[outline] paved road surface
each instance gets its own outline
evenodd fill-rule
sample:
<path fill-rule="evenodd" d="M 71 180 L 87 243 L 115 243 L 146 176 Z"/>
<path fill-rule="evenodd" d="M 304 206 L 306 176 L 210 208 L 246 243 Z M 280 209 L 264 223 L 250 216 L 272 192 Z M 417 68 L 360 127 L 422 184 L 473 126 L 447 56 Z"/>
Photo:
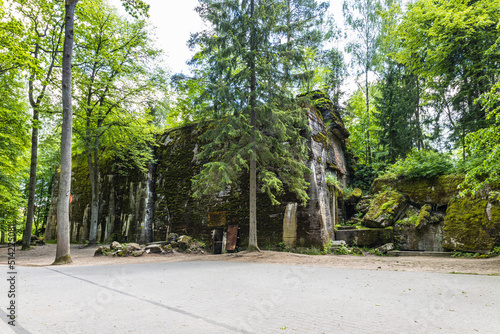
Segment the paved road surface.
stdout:
<path fill-rule="evenodd" d="M 357 333 L 500 333 L 500 277 L 427 273 L 376 271 L 228 262 L 200 262 L 159 263 L 95 266 L 18 267 L 16 333 Z M 7 285 L 2 282 L 0 295 L 1 309 L 0 333 L 9 333 L 10 326 L 6 325 Z M 6 277 L 7 266 L 0 266 Z"/>

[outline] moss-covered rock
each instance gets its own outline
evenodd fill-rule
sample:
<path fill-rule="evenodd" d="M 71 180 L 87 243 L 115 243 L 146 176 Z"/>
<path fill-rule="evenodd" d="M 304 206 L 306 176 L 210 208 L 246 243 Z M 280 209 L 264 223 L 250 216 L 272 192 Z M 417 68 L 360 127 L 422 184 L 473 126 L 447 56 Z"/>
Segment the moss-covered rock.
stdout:
<path fill-rule="evenodd" d="M 430 204 L 434 204 L 438 206 L 443 206 L 448 204 L 459 193 L 458 186 L 463 180 L 463 176 L 447 175 L 431 179 L 414 179 L 410 180 L 398 179 L 385 179 L 379 178 L 375 180 L 372 186 L 372 192 L 376 193 L 389 190 L 395 190 L 404 194 L 408 197 L 411 202 L 419 205 Z"/>
<path fill-rule="evenodd" d="M 415 226 L 417 229 L 421 229 L 429 223 L 430 223 L 431 219 L 431 206 L 427 204 L 423 206 L 422 207 L 417 217 L 417 220 Z"/>
<path fill-rule="evenodd" d="M 395 247 L 400 250 L 411 251 L 435 251 L 439 252 L 443 251 L 442 245 L 443 235 L 443 224 L 444 214 L 441 212 L 432 211 L 430 205 L 425 205 L 419 209 L 411 205 L 405 213 L 402 219 L 397 221 L 394 225 L 394 239 Z"/>
<path fill-rule="evenodd" d="M 447 209 L 444 224 L 444 228 L 443 247 L 450 250 L 454 250 L 470 252 L 479 252 L 483 253 L 491 251 L 495 246 L 500 245 L 500 205 L 498 193 L 491 193 L 488 198 L 482 199 L 467 197 L 455 199 L 450 204 Z"/>
<path fill-rule="evenodd" d="M 363 215 L 367 213 L 369 209 L 373 198 L 372 197 L 372 196 L 367 195 L 369 196 L 364 196 L 357 204 L 355 208 L 356 213 L 357 212 L 361 212 Z"/>
<path fill-rule="evenodd" d="M 354 188 L 352 192 L 345 198 L 345 202 L 350 203 L 348 204 L 356 205 L 360 200 L 362 196 L 362 190 L 358 188 Z"/>
<path fill-rule="evenodd" d="M 362 223 L 366 226 L 376 228 L 382 228 L 392 226 L 401 216 L 405 211 L 408 206 L 405 198 L 401 193 L 394 191 L 388 191 L 378 195 L 372 202 L 368 211 L 364 217 Z"/>

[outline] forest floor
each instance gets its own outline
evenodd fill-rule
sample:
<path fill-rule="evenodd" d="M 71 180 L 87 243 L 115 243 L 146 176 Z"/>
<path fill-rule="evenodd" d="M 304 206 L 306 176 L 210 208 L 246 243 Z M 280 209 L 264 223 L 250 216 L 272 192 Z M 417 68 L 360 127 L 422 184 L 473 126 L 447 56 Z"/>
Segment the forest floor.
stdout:
<path fill-rule="evenodd" d="M 137 263 L 196 261 L 228 261 L 252 263 L 267 263 L 306 266 L 394 271 L 406 271 L 490 275 L 500 276 L 500 257 L 482 259 L 417 256 L 406 257 L 378 256 L 367 253 L 363 256 L 345 255 L 308 255 L 292 253 L 271 251 L 251 252 L 242 252 L 218 255 L 208 254 L 189 254 L 176 252 L 168 254 L 144 254 L 139 257 L 113 257 L 103 256 L 93 257 L 97 246 L 84 248 L 80 245 L 71 245 L 72 266 L 80 266 Z M 55 259 L 56 245 L 51 244 L 37 246 L 28 251 L 23 251 L 16 247 L 15 255 L 16 266 L 50 266 Z M 7 258 L 8 248 L 3 246 L 0 249 L 0 255 L 3 259 L 2 263 L 7 264 Z"/>

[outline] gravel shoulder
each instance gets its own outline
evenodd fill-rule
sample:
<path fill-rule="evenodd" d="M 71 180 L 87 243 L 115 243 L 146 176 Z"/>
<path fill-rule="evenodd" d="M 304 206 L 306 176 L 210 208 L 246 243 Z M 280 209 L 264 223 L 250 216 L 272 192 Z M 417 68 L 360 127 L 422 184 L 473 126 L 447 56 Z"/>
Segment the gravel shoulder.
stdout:
<path fill-rule="evenodd" d="M 449 273 L 488 275 L 500 276 L 500 257 L 484 259 L 450 258 L 441 258 L 421 256 L 403 257 L 377 256 L 368 254 L 364 256 L 342 255 L 309 255 L 271 251 L 251 252 L 243 252 L 223 255 L 174 253 L 170 254 L 145 254 L 139 257 L 121 257 L 93 256 L 97 246 L 83 248 L 79 245 L 71 245 L 72 266 L 84 266 L 139 263 L 198 261 L 230 261 L 252 263 L 267 263 L 293 265 L 374 270 Z M 16 248 L 15 256 L 16 266 L 50 266 L 55 259 L 56 245 L 49 244 L 47 245 L 39 246 L 27 251 L 21 251 L 20 248 Z M 7 264 L 7 258 L 8 248 L 1 246 L 0 253 L 3 260 L 0 264 Z"/>

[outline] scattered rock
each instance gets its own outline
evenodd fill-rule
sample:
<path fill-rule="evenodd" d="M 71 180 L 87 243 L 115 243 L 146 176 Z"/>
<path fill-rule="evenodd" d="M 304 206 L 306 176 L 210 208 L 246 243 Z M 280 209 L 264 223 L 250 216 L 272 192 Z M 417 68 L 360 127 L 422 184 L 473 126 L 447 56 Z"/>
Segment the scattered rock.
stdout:
<path fill-rule="evenodd" d="M 173 252 L 173 248 L 172 245 L 168 244 L 169 245 L 165 245 L 163 248 L 163 250 L 167 253 L 171 253 Z"/>
<path fill-rule="evenodd" d="M 335 241 L 330 241 L 330 246 L 331 244 L 330 251 L 333 252 L 334 252 L 339 249 L 343 246 L 346 246 L 346 242 L 343 240 L 333 240 Z"/>
<path fill-rule="evenodd" d="M 131 252 L 131 255 L 135 257 L 141 256 L 145 253 L 145 249 L 142 249 L 138 250 Z"/>
<path fill-rule="evenodd" d="M 384 244 L 384 245 L 377 248 L 376 247 L 376 251 L 382 254 L 385 254 L 390 251 L 394 249 L 394 244 L 392 243 L 386 243 L 388 244 Z"/>
<path fill-rule="evenodd" d="M 379 194 L 373 201 L 370 206 L 369 210 L 363 218 L 363 225 L 374 228 L 383 228 L 391 226 L 404 214 L 408 206 L 405 197 L 401 193 L 394 191 L 386 191 L 386 192 Z"/>
<path fill-rule="evenodd" d="M 170 233 L 167 238 L 167 242 L 172 243 L 172 242 L 176 242 L 179 236 L 177 235 L 179 234 L 174 233 Z"/>
<path fill-rule="evenodd" d="M 188 249 L 191 244 L 192 240 L 192 237 L 184 235 L 183 235 L 179 237 L 177 241 L 178 245 L 178 247 L 184 249 Z"/>
<path fill-rule="evenodd" d="M 102 256 L 105 250 L 109 250 L 108 248 L 104 246 L 101 246 L 97 248 L 94 254 L 94 256 Z"/>
<path fill-rule="evenodd" d="M 121 244 L 119 242 L 115 241 L 113 241 L 110 246 L 110 249 L 113 250 L 121 249 L 123 248 Z"/>
<path fill-rule="evenodd" d="M 356 205 L 360 200 L 362 196 L 362 190 L 358 188 L 354 188 L 352 192 L 346 197 L 345 202 L 352 205 Z"/>
<path fill-rule="evenodd" d="M 155 241 L 157 242 L 152 242 L 147 244 L 146 247 L 149 246 L 153 245 L 157 245 L 160 246 L 160 247 L 165 245 L 169 243 L 166 241 Z"/>
<path fill-rule="evenodd" d="M 370 196 L 364 196 L 357 204 L 355 208 L 355 209 L 357 212 L 361 212 L 363 215 L 367 213 L 370 207 L 371 201 L 372 201 L 372 197 Z"/>
<path fill-rule="evenodd" d="M 141 250 L 141 248 L 139 244 L 135 243 L 129 243 L 126 245 L 126 249 L 128 253 L 131 253 L 135 251 Z"/>
<path fill-rule="evenodd" d="M 154 244 L 146 246 L 145 250 L 148 254 L 150 252 L 153 253 L 162 253 L 162 249 L 160 245 L 158 244 Z"/>

